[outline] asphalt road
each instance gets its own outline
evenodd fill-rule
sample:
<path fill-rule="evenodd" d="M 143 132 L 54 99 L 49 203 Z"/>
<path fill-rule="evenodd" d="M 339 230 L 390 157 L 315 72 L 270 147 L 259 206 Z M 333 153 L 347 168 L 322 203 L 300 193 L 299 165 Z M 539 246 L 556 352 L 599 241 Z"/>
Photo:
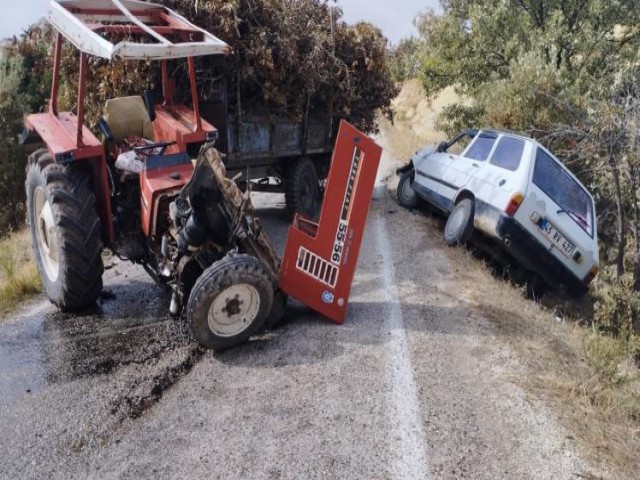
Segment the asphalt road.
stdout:
<path fill-rule="evenodd" d="M 544 405 L 528 398 L 512 379 L 524 374 L 516 356 L 479 311 L 475 311 L 460 294 L 455 252 L 444 247 L 441 235 L 417 215 L 399 208 L 382 187 L 371 211 L 347 321 L 338 327 L 299 305 L 291 304 L 286 322 L 280 328 L 231 351 L 218 354 L 198 350 L 183 325 L 167 316 L 169 298 L 139 268 L 116 261 L 105 275 L 106 295 L 95 311 L 81 317 L 61 314 L 41 298 L 0 324 L 0 478 L 65 478 L 452 479 L 564 479 L 589 477 L 589 465 L 578 456 L 571 441 Z M 280 249 L 288 229 L 280 195 L 262 195 L 256 198 L 260 217 Z M 392 168 L 391 159 L 385 157 L 382 176 Z"/>

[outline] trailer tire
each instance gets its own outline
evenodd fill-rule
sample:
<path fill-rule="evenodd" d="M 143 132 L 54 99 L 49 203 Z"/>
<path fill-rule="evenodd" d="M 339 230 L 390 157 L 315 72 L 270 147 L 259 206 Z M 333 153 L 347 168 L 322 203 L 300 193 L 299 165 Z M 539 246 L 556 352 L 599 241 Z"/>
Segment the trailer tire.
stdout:
<path fill-rule="evenodd" d="M 272 309 L 274 292 L 274 287 L 262 264 L 257 258 L 247 255 L 231 255 L 217 262 L 204 271 L 192 289 L 187 308 L 187 318 L 194 337 L 202 346 L 220 351 L 236 346 L 245 342 L 262 327 Z"/>
<path fill-rule="evenodd" d="M 285 196 L 286 204 L 289 214 L 292 216 L 297 212 L 302 214 L 311 219 L 317 219 L 319 212 L 319 201 L 320 191 L 318 175 L 314 164 L 307 156 L 292 163 L 287 169 L 285 181 Z"/>
<path fill-rule="evenodd" d="M 78 311 L 94 305 L 102 290 L 103 263 L 102 258 L 101 224 L 95 210 L 95 197 L 90 187 L 91 176 L 78 165 L 63 166 L 55 163 L 47 151 L 38 150 L 29 157 L 26 179 L 27 219 L 30 229 L 32 245 L 45 292 L 50 301 L 63 311 Z"/>

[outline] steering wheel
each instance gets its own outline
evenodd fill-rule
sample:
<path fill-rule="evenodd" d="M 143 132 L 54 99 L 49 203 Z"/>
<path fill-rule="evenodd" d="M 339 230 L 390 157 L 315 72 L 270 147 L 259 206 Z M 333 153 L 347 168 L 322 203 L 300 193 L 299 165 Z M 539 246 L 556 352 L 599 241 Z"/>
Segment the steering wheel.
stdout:
<path fill-rule="evenodd" d="M 172 141 L 168 142 L 154 143 L 133 148 L 135 152 L 146 156 L 159 155 L 163 155 L 167 148 L 176 144 L 178 142 Z"/>

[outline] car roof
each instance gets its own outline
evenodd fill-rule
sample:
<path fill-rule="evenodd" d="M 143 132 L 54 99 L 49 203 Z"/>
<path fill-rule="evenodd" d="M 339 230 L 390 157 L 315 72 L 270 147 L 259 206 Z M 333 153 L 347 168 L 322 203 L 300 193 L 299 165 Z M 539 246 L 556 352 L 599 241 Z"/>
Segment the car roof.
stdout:
<path fill-rule="evenodd" d="M 482 129 L 477 131 L 480 133 L 488 133 L 498 135 L 503 135 L 522 139 L 536 142 L 530 135 L 524 133 L 511 131 L 507 130 L 491 129 Z"/>

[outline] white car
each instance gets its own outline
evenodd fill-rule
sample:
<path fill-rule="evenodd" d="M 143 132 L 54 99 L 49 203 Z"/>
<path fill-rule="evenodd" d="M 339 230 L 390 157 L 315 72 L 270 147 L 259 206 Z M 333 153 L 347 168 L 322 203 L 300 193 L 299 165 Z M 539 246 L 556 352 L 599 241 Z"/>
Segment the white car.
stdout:
<path fill-rule="evenodd" d="M 401 176 L 397 190 L 398 200 L 404 207 L 415 208 L 422 198 L 448 214 L 444 235 L 447 244 L 456 245 L 467 242 L 475 231 L 481 233 L 477 238 L 492 246 L 492 254 L 497 257 L 505 253 L 519 265 L 527 276 L 527 286 L 542 291 L 548 286 L 572 297 L 580 297 L 587 292 L 589 284 L 598 273 L 599 252 L 594 202 L 590 193 L 570 171 L 536 140 L 512 133 L 490 130 L 466 130 L 452 140 L 419 151 L 406 166 L 397 171 Z"/>

